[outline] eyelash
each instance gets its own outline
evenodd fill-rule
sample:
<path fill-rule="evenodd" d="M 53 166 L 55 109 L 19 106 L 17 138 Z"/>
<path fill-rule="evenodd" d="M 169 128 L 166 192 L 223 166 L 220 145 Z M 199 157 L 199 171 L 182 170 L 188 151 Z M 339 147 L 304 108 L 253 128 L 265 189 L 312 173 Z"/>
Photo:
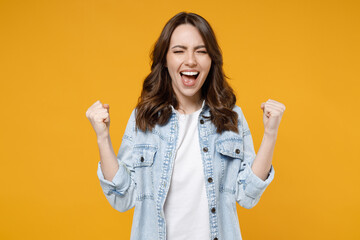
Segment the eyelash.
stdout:
<path fill-rule="evenodd" d="M 207 51 L 196 51 L 199 53 L 207 54 Z M 183 51 L 174 51 L 174 53 L 183 53 Z"/>

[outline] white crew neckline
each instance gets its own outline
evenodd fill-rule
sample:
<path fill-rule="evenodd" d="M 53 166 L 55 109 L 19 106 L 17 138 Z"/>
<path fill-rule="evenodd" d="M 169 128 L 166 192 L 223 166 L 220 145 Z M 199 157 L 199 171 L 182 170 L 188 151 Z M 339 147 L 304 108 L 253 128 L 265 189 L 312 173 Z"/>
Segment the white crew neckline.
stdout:
<path fill-rule="evenodd" d="M 191 116 L 197 114 L 201 112 L 205 104 L 205 100 L 203 100 L 202 105 L 199 109 L 189 114 L 181 113 L 172 106 L 171 106 L 178 116 L 182 118 L 187 118 L 185 117 Z"/>

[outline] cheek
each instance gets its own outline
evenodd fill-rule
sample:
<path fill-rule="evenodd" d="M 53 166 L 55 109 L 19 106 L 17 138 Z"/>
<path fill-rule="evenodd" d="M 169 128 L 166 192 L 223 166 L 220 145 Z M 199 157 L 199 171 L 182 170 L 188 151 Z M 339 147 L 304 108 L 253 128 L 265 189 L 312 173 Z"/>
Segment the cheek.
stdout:
<path fill-rule="evenodd" d="M 179 65 L 179 64 L 177 60 L 175 59 L 168 59 L 167 61 L 167 65 L 169 72 L 172 71 L 170 72 L 174 72 L 175 75 L 178 69 Z"/>
<path fill-rule="evenodd" d="M 207 62 L 205 66 L 204 64 L 204 71 L 206 71 L 206 76 L 207 76 L 211 68 L 211 61 L 209 62 Z"/>
<path fill-rule="evenodd" d="M 206 58 L 202 59 L 202 65 L 204 70 L 209 71 L 211 66 L 212 61 L 210 57 L 208 55 Z"/>
<path fill-rule="evenodd" d="M 210 70 L 212 62 L 211 58 L 209 56 L 208 60 L 207 65 L 208 63 L 208 72 Z"/>

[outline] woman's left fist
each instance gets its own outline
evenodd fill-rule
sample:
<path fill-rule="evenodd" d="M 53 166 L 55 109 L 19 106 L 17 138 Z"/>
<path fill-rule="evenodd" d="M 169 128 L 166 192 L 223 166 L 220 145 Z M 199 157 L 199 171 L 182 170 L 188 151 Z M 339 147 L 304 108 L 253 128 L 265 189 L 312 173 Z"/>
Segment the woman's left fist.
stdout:
<path fill-rule="evenodd" d="M 274 134 L 276 135 L 278 130 L 281 119 L 283 114 L 285 110 L 285 105 L 281 103 L 274 100 L 269 99 L 268 101 L 264 102 L 261 104 L 261 108 L 263 111 L 263 120 L 265 131 L 265 133 Z"/>

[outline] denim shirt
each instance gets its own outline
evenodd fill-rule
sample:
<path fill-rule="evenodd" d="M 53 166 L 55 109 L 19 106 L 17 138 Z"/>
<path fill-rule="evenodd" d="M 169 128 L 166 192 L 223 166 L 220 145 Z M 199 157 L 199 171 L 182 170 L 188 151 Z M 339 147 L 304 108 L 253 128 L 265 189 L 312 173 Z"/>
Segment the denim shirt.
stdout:
<path fill-rule="evenodd" d="M 170 187 L 172 168 L 173 168 L 178 134 L 178 117 L 174 109 L 168 123 L 162 126 L 156 125 L 151 132 L 144 132 L 136 128 L 135 119 L 135 109 L 132 113 L 128 122 L 117 157 L 119 168 L 112 181 L 106 180 L 102 173 L 100 161 L 97 173 L 104 193 L 111 206 L 122 213 L 135 206 L 131 234 L 131 240 L 166 240 L 166 221 L 164 213 L 164 204 Z M 241 236 L 236 207 L 236 202 L 244 208 L 252 208 L 257 204 L 263 192 L 273 179 L 275 173 L 272 165 L 265 181 L 256 176 L 251 169 L 255 154 L 252 137 L 247 123 L 240 107 L 235 106 L 233 110 L 238 114 L 238 133 L 227 131 L 220 134 L 216 132 L 216 128 L 206 116 L 210 116 L 208 105 L 204 103 L 198 121 L 198 130 L 208 204 L 210 231 L 211 240 L 240 240 Z"/>

